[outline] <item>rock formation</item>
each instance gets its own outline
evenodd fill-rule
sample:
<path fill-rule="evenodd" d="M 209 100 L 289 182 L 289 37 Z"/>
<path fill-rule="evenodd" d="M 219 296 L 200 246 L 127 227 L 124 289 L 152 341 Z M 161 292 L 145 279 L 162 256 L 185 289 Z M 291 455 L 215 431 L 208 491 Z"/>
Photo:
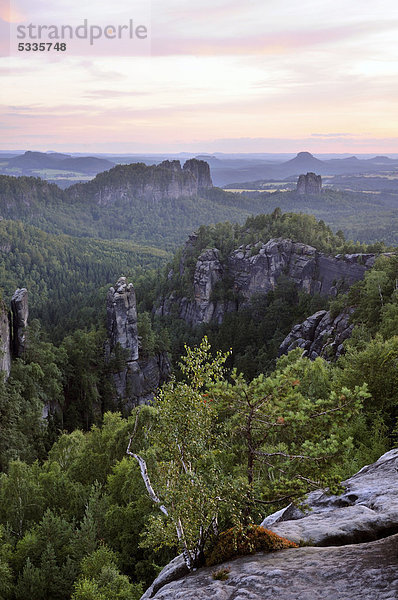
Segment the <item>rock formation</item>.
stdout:
<path fill-rule="evenodd" d="M 23 357 L 26 349 L 26 330 L 28 318 L 28 293 L 26 288 L 16 290 L 11 299 L 11 312 L 4 302 L 0 299 L 0 372 L 4 373 L 5 379 L 8 379 L 11 368 L 12 358 L 19 358 Z"/>
<path fill-rule="evenodd" d="M 398 597 L 398 488 L 397 484 L 398 450 L 392 450 L 384 455 L 374 464 L 363 468 L 355 475 L 343 483 L 344 491 L 340 496 L 332 496 L 320 490 L 310 494 L 307 501 L 309 508 L 296 509 L 291 506 L 271 515 L 262 524 L 278 534 L 297 541 L 303 540 L 314 546 L 279 551 L 275 553 L 261 553 L 232 560 L 218 567 L 204 568 L 184 576 L 183 561 L 179 556 L 166 567 L 143 596 L 142 600 L 152 598 L 156 600 L 204 600 L 211 597 L 217 600 L 291 600 L 295 599 L 306 600 L 393 600 Z M 229 568 L 229 574 L 225 581 L 214 580 L 212 573 L 222 568 Z"/>
<path fill-rule="evenodd" d="M 299 347 L 305 350 L 305 355 L 313 360 L 319 356 L 328 360 L 336 360 L 343 353 L 343 342 L 351 336 L 354 325 L 350 323 L 350 317 L 355 309 L 348 309 L 339 314 L 334 319 L 329 311 L 322 310 L 315 313 L 309 317 L 303 322 L 295 326 L 282 343 L 279 349 L 279 356 L 287 353 L 297 347 Z"/>
<path fill-rule="evenodd" d="M 28 318 L 28 293 L 26 288 L 22 288 L 16 290 L 11 299 L 11 305 L 13 329 L 12 337 L 13 353 L 14 357 L 23 357 L 26 347 L 26 330 Z"/>
<path fill-rule="evenodd" d="M 267 243 L 259 242 L 254 245 L 241 246 L 230 254 L 227 259 L 221 262 L 218 249 L 215 248 L 204 250 L 197 259 L 193 282 L 193 298 L 179 297 L 174 294 L 160 300 L 157 310 L 158 315 L 168 315 L 176 306 L 179 317 L 194 325 L 211 322 L 221 323 L 224 313 L 237 310 L 248 302 L 254 294 L 265 294 L 274 289 L 281 275 L 285 275 L 295 283 L 297 288 L 313 295 L 334 296 L 340 291 L 347 289 L 356 281 L 362 279 L 366 270 L 374 265 L 375 254 L 359 254 L 328 256 L 318 251 L 313 247 L 287 239 L 270 239 Z M 234 293 L 234 300 L 226 300 L 216 295 L 216 283 L 228 282 L 228 289 Z M 180 277 L 184 272 L 184 264 L 180 263 Z M 194 237 L 190 242 L 190 249 L 195 242 Z"/>
<path fill-rule="evenodd" d="M 107 297 L 107 327 L 108 339 L 107 350 L 108 360 L 117 356 L 119 349 L 122 353 L 122 369 L 114 374 L 114 381 L 118 397 L 130 408 L 135 405 L 150 402 L 156 389 L 170 376 L 171 367 L 166 353 L 159 353 L 154 356 L 146 357 L 140 357 L 140 348 L 137 324 L 137 311 L 135 291 L 132 283 L 127 283 L 126 277 L 121 277 L 114 286 L 110 288 Z"/>
<path fill-rule="evenodd" d="M 206 161 L 195 159 L 191 159 L 186 161 L 183 167 L 183 171 L 189 171 L 193 175 L 197 182 L 198 187 L 198 191 L 204 189 L 212 187 L 213 185 L 210 173 L 210 169 L 209 165 Z"/>
<path fill-rule="evenodd" d="M 138 341 L 137 318 L 136 300 L 135 291 L 132 283 L 127 284 L 126 278 L 122 277 L 116 282 L 115 287 L 111 287 L 108 292 L 106 305 L 108 338 L 109 338 L 111 350 L 115 349 L 118 343 L 122 349 L 126 350 L 126 363 L 138 360 Z"/>
<path fill-rule="evenodd" d="M 219 569 L 213 567 L 203 569 L 165 585 L 154 595 L 144 595 L 141 600 L 152 598 L 158 600 L 239 600 L 394 600 L 398 597 L 397 556 L 398 534 L 379 541 L 348 546 L 324 548 L 312 547 L 305 547 L 266 554 L 259 554 L 238 558 L 228 562 L 222 567 L 230 569 L 226 581 L 215 581 L 212 574 Z"/>
<path fill-rule="evenodd" d="M 0 371 L 4 372 L 6 380 L 10 374 L 11 366 L 11 335 L 10 316 L 9 311 L 3 301 L 0 301 Z"/>
<path fill-rule="evenodd" d="M 212 187 L 209 166 L 206 162 L 195 159 L 191 159 L 185 163 L 183 168 L 178 160 L 169 161 L 167 160 L 157 165 L 148 166 L 142 163 L 138 163 L 127 165 L 118 165 L 108 171 L 98 174 L 92 181 L 85 184 L 77 184 L 69 188 L 68 194 L 73 200 L 78 201 L 84 199 L 85 202 L 90 201 L 101 206 L 106 206 L 118 203 L 128 204 L 131 199 L 142 200 L 149 202 L 157 202 L 163 199 L 177 199 L 183 197 L 193 197 L 198 195 L 201 190 Z"/>
<path fill-rule="evenodd" d="M 320 195 L 322 188 L 322 179 L 320 175 L 316 175 L 315 173 L 309 172 L 310 173 L 300 175 L 298 179 L 297 186 L 296 190 L 298 195 Z"/>
<path fill-rule="evenodd" d="M 337 496 L 329 494 L 323 490 L 311 491 L 306 500 L 306 506 L 292 515 L 290 506 L 264 519 L 262 526 L 270 529 L 279 535 L 287 537 L 293 541 L 303 540 L 317 546 L 342 545 L 376 540 L 398 532 L 398 448 L 386 453 L 374 463 L 364 467 L 352 477 L 341 483 L 344 489 L 343 493 Z"/>

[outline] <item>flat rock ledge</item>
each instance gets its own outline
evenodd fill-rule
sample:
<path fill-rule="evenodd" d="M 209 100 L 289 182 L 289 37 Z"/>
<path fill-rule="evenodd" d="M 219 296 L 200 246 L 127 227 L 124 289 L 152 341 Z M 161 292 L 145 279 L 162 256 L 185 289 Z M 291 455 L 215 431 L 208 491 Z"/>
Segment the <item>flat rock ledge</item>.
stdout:
<path fill-rule="evenodd" d="M 378 541 L 354 545 L 324 548 L 316 547 L 305 547 L 280 551 L 268 554 L 261 553 L 251 556 L 238 558 L 224 564 L 223 568 L 231 568 L 227 581 L 215 581 L 211 574 L 220 567 L 205 568 L 165 585 L 153 597 L 158 600 L 272 600 L 396 600 L 398 596 L 398 534 Z"/>
<path fill-rule="evenodd" d="M 331 495 L 322 490 L 313 491 L 306 500 L 307 507 L 301 511 L 290 506 L 264 519 L 261 525 L 284 537 L 296 542 L 304 541 L 317 546 L 326 546 L 350 544 L 375 540 L 398 532 L 398 448 L 384 454 L 374 463 L 364 467 L 353 476 L 342 483 L 344 491 L 341 495 Z"/>
<path fill-rule="evenodd" d="M 201 569 L 188 575 L 182 556 L 177 557 L 167 565 L 143 596 L 142 600 L 153 598 L 157 600 L 198 600 L 210 598 L 217 600 L 353 600 L 398 600 L 398 448 L 384 454 L 374 463 L 364 467 L 352 477 L 342 483 L 344 490 L 340 495 L 332 495 L 322 490 L 313 491 L 307 498 L 306 505 L 300 508 L 291 505 L 267 517 L 261 525 L 295 542 L 305 541 L 311 546 L 238 558 L 215 567 Z M 223 568 L 231 568 L 227 581 L 215 581 L 211 573 Z"/>

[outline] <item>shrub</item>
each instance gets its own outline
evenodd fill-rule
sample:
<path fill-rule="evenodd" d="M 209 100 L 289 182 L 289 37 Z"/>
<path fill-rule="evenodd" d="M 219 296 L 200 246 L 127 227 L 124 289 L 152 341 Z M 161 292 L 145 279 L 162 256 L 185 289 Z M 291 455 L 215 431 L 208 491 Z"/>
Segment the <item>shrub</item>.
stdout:
<path fill-rule="evenodd" d="M 245 528 L 241 527 L 235 527 L 221 533 L 206 562 L 207 566 L 211 566 L 216 565 L 235 557 L 244 555 L 253 554 L 260 551 L 265 552 L 270 552 L 290 548 L 298 548 L 297 544 L 279 536 L 276 534 L 260 526 L 251 525 Z"/>
<path fill-rule="evenodd" d="M 214 580 L 225 581 L 228 579 L 230 571 L 231 570 L 229 566 L 228 568 L 223 568 L 213 572 L 212 575 L 212 576 Z"/>

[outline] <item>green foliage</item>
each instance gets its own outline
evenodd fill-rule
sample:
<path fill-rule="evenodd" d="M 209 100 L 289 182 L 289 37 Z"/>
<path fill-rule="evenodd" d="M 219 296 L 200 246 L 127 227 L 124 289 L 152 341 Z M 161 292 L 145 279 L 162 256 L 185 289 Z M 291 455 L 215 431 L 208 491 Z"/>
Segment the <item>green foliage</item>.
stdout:
<path fill-rule="evenodd" d="M 132 242 L 113 240 L 109 241 L 50 234 L 19 222 L 2 220 L 0 224 L 0 233 L 3 249 L 0 270 L 0 285 L 6 298 L 10 298 L 17 287 L 27 287 L 29 295 L 30 318 L 39 318 L 43 327 L 51 334 L 53 340 L 60 341 L 66 334 L 79 328 L 86 328 L 103 322 L 106 290 L 109 285 L 113 285 L 123 272 L 139 278 L 145 270 L 158 267 L 165 262 L 167 255 L 164 251 L 144 246 L 140 246 Z"/>
<path fill-rule="evenodd" d="M 2 525 L 0 525 L 0 600 L 5 600 L 12 596 L 11 595 L 13 587 L 13 575 L 12 570 L 10 565 L 10 561 L 12 550 L 10 544 L 4 541 L 4 529 Z"/>
<path fill-rule="evenodd" d="M 239 476 L 246 479 L 246 498 L 241 498 L 245 520 L 256 515 L 256 504 L 292 501 L 301 497 L 312 489 L 322 487 L 334 488 L 340 479 L 331 467 L 344 461 L 345 454 L 352 448 L 352 439 L 341 428 L 358 414 L 363 400 L 369 396 L 365 385 L 348 388 L 335 383 L 331 367 L 323 360 L 319 358 L 314 362 L 302 357 L 300 348 L 279 359 L 276 371 L 266 378 L 262 375 L 248 382 L 234 371 L 232 375 L 232 383 L 228 381 L 220 382 L 211 393 L 223 403 L 228 419 L 228 428 L 239 458 L 233 467 Z"/>
<path fill-rule="evenodd" d="M 193 565 L 201 561 L 205 546 L 211 537 L 221 511 L 220 505 L 226 498 L 227 480 L 220 472 L 219 457 L 224 441 L 218 426 L 213 400 L 206 391 L 209 385 L 222 377 L 226 356 L 219 353 L 211 359 L 209 344 L 205 338 L 197 349 L 186 348 L 186 356 L 182 358 L 181 369 L 186 379 L 182 382 L 172 381 L 164 386 L 155 402 L 156 410 L 156 420 L 147 431 L 149 449 L 146 454 L 152 482 L 159 497 L 167 510 L 167 518 L 152 517 L 144 543 L 145 547 L 179 546 L 189 556 Z"/>
<path fill-rule="evenodd" d="M 262 527 L 250 525 L 246 528 L 238 527 L 232 528 L 220 534 L 218 541 L 206 560 L 206 566 L 212 566 L 222 563 L 238 556 L 253 554 L 257 552 L 270 552 L 290 548 L 298 548 L 297 544 L 286 539 Z M 214 578 L 221 579 L 221 577 L 215 577 Z"/>
<path fill-rule="evenodd" d="M 212 576 L 214 580 L 226 581 L 229 578 L 230 568 L 222 568 L 218 570 L 217 570 L 212 573 Z"/>
<path fill-rule="evenodd" d="M 117 558 L 110 548 L 102 545 L 99 549 L 88 555 L 81 561 L 81 575 L 75 584 L 75 590 L 71 600 L 139 600 L 143 592 L 141 585 L 133 585 L 125 575 L 121 574 L 117 566 Z"/>
<path fill-rule="evenodd" d="M 365 406 L 366 413 L 373 414 L 380 411 L 385 413 L 398 406 L 398 376 L 396 367 L 398 358 L 398 337 L 394 336 L 385 341 L 378 333 L 375 338 L 371 340 L 362 348 L 356 348 L 348 345 L 346 354 L 339 361 L 340 370 L 338 374 L 339 381 L 344 385 L 352 386 L 367 382 L 370 394 L 370 398 L 366 401 Z"/>

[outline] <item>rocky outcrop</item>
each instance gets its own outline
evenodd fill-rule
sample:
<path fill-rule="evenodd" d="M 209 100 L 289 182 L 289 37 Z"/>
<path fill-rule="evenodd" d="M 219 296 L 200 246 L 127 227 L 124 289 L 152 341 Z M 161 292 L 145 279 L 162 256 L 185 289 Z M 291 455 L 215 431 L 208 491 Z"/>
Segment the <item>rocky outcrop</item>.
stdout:
<path fill-rule="evenodd" d="M 262 526 L 270 529 L 279 535 L 287 537 L 293 541 L 304 541 L 319 546 L 350 544 L 375 540 L 398 532 L 398 448 L 386 453 L 376 462 L 363 468 L 352 477 L 342 483 L 344 490 L 341 495 L 330 495 L 322 489 L 309 494 L 303 507 L 292 514 L 292 505 L 264 519 Z"/>
<path fill-rule="evenodd" d="M 7 307 L 3 301 L 0 301 L 0 371 L 4 373 L 5 378 L 7 379 L 10 373 L 11 367 L 11 341 L 10 320 L 10 316 L 9 311 Z"/>
<path fill-rule="evenodd" d="M 106 302 L 107 322 L 107 329 L 111 350 L 114 350 L 118 344 L 126 353 L 125 359 L 127 363 L 138 360 L 138 337 L 137 320 L 136 297 L 134 288 L 132 283 L 128 284 L 125 277 L 121 277 L 114 286 L 109 289 Z"/>
<path fill-rule="evenodd" d="M 12 335 L 12 339 L 13 355 L 16 357 L 21 357 L 24 355 L 26 348 L 26 330 L 28 318 L 28 293 L 26 288 L 22 288 L 16 290 L 11 299 L 12 323 L 13 332 Z"/>
<path fill-rule="evenodd" d="M 320 195 L 322 188 L 322 179 L 320 175 L 316 175 L 315 173 L 309 172 L 310 173 L 300 175 L 298 179 L 297 186 L 297 194 L 302 195 Z"/>
<path fill-rule="evenodd" d="M 209 167 L 206 162 L 195 159 L 191 159 L 185 163 L 183 168 L 178 160 L 169 161 L 167 160 L 157 165 L 148 166 L 142 163 L 136 163 L 128 165 L 119 165 L 103 173 L 99 173 L 93 180 L 84 184 L 77 184 L 69 188 L 68 195 L 73 201 L 89 201 L 100 206 L 108 206 L 117 203 L 127 204 L 132 200 L 143 200 L 147 202 L 157 202 L 163 199 L 177 199 L 183 197 L 193 197 L 198 195 L 201 190 L 212 186 Z"/>
<path fill-rule="evenodd" d="M 330 360 L 336 360 L 344 351 L 343 344 L 351 335 L 354 325 L 350 323 L 350 317 L 355 309 L 347 309 L 333 318 L 329 311 L 322 310 L 315 313 L 309 317 L 303 322 L 295 326 L 282 343 L 279 349 L 279 356 L 285 354 L 298 347 L 305 351 L 305 355 L 314 361 L 318 356 Z"/>
<path fill-rule="evenodd" d="M 108 361 L 115 358 L 122 366 L 121 370 L 114 373 L 115 388 L 119 399 L 123 401 L 127 409 L 135 405 L 150 402 L 153 398 L 154 393 L 161 384 L 169 378 L 171 371 L 171 367 L 166 353 L 158 353 L 153 356 L 140 356 L 140 340 L 138 334 L 136 297 L 133 283 L 128 283 L 125 277 L 120 277 L 115 286 L 110 288 L 107 297 L 107 326 L 108 340 L 106 351 Z"/>
<path fill-rule="evenodd" d="M 197 182 L 198 187 L 198 191 L 204 189 L 212 187 L 213 185 L 210 173 L 210 169 L 209 165 L 206 161 L 195 159 L 191 159 L 186 161 L 182 169 L 189 172 L 193 175 Z"/>
<path fill-rule="evenodd" d="M 158 315 L 169 315 L 172 309 L 177 312 L 178 316 L 193 325 L 211 322 L 221 323 L 224 313 L 238 310 L 247 303 L 253 295 L 265 294 L 274 289 L 281 275 L 286 276 L 296 284 L 297 288 L 312 295 L 334 296 L 340 291 L 347 289 L 356 281 L 362 279 L 366 270 L 374 265 L 375 254 L 359 254 L 328 256 L 317 251 L 314 247 L 287 239 L 278 238 L 252 245 L 241 246 L 229 255 L 222 263 L 217 248 L 204 250 L 197 259 L 193 282 L 193 298 L 179 297 L 175 294 L 160 300 L 157 310 Z M 216 285 L 224 282 L 230 293 L 228 301 L 216 290 Z M 180 276 L 184 273 L 183 267 L 180 263 Z"/>
<path fill-rule="evenodd" d="M 276 553 L 260 554 L 238 558 L 224 564 L 223 567 L 230 569 L 226 581 L 215 581 L 212 575 L 218 568 L 205 568 L 166 585 L 152 596 L 143 596 L 157 600 L 247 600 L 395 600 L 398 596 L 398 562 L 397 555 L 398 535 L 377 541 L 350 546 L 323 548 L 307 547 L 285 550 Z"/>
<path fill-rule="evenodd" d="M 205 568 L 184 576 L 182 558 L 178 557 L 167 566 L 143 596 L 142 600 L 150 598 L 157 600 L 201 600 L 212 598 L 219 600 L 275 600 L 294 600 L 351 600 L 358 598 L 365 600 L 392 600 L 398 597 L 398 450 L 392 450 L 384 455 L 375 463 L 362 469 L 355 475 L 343 483 L 344 492 L 338 496 L 331 495 L 321 490 L 311 493 L 306 502 L 306 507 L 297 508 L 290 506 L 266 518 L 262 524 L 276 533 L 293 540 L 306 542 L 316 547 L 303 547 L 271 553 L 261 553 L 231 560 L 219 567 Z M 226 581 L 214 580 L 212 573 L 226 567 L 229 571 Z"/>
<path fill-rule="evenodd" d="M 26 349 L 26 330 L 28 318 L 28 291 L 24 288 L 16 290 L 11 299 L 11 312 L 7 307 L 4 302 L 0 300 L 0 371 L 4 373 L 5 379 L 8 379 L 11 368 L 12 358 L 20 358 L 24 356 Z"/>

